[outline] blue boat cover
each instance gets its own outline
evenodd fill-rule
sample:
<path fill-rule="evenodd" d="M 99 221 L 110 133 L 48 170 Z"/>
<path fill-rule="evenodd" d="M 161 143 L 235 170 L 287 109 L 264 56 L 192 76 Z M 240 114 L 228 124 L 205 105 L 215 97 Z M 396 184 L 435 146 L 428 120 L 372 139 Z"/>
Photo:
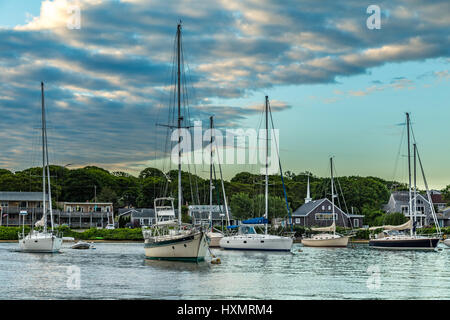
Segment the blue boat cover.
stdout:
<path fill-rule="evenodd" d="M 231 225 L 226 227 L 228 228 L 226 229 L 235 229 L 239 227 L 238 225 Z"/>
<path fill-rule="evenodd" d="M 268 223 L 268 219 L 266 219 L 263 217 L 260 217 L 256 218 L 252 218 L 241 222 L 244 224 L 266 224 Z"/>

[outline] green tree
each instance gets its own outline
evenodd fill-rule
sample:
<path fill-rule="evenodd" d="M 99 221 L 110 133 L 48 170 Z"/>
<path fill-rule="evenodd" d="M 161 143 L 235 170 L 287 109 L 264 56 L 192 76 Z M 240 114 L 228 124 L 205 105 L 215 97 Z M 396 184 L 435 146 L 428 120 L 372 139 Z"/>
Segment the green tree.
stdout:
<path fill-rule="evenodd" d="M 253 203 L 248 194 L 244 193 L 237 193 L 231 197 L 230 206 L 231 211 L 234 218 L 240 220 L 246 219 L 251 217 L 252 215 L 252 205 Z"/>

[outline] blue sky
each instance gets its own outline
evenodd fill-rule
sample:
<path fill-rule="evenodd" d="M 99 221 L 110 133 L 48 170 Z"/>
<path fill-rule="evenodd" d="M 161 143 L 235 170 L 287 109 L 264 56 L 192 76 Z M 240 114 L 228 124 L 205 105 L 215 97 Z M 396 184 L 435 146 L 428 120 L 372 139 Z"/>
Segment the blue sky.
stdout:
<path fill-rule="evenodd" d="M 185 50 L 192 85 L 190 105 L 193 116 L 206 122 L 211 113 L 215 114 L 218 127 L 257 127 L 260 115 L 254 106 L 262 106 L 267 93 L 276 109 L 273 120 L 280 131 L 281 156 L 285 171 L 301 172 L 307 170 L 321 176 L 328 175 L 328 157 L 334 154 L 338 174 L 373 176 L 406 181 L 405 148 L 401 152 L 399 166 L 394 171 L 405 112 L 411 112 L 415 133 L 430 185 L 438 189 L 450 184 L 449 106 L 449 1 L 378 1 L 382 12 L 381 30 L 368 30 L 366 24 L 368 2 L 362 1 L 258 1 L 180 1 L 176 4 L 154 0 L 102 1 L 98 0 L 0 1 L 0 112 L 3 116 L 0 122 L 0 166 L 15 170 L 38 164 L 38 132 L 35 128 L 39 125 L 39 81 L 45 80 L 50 127 L 49 138 L 55 164 L 93 165 L 134 173 L 149 165 L 160 151 L 160 134 L 153 124 L 165 117 L 169 100 L 170 68 L 173 42 L 177 20 L 182 18 Z M 67 8 L 75 4 L 81 8 L 81 30 L 67 30 Z M 242 170 L 257 170 L 249 166 L 227 165 L 225 171 L 227 178 Z"/>

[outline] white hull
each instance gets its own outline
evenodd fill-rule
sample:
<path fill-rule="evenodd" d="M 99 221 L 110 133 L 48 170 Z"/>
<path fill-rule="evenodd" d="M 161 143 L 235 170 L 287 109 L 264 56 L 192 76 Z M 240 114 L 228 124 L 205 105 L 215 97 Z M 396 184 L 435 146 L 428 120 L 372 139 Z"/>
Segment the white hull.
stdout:
<path fill-rule="evenodd" d="M 184 234 L 171 236 L 160 236 L 152 237 L 149 239 L 145 239 L 145 254 L 147 259 L 164 260 L 198 261 L 203 261 L 208 249 L 208 241 L 204 232 L 198 232 L 188 235 Z"/>
<path fill-rule="evenodd" d="M 293 238 L 272 235 L 256 234 L 249 234 L 247 235 L 239 235 L 224 237 L 220 240 L 220 247 L 224 249 L 235 250 L 250 250 L 273 251 L 290 251 L 293 243 Z"/>
<path fill-rule="evenodd" d="M 450 247 L 450 239 L 447 239 L 443 241 L 444 244 Z"/>
<path fill-rule="evenodd" d="M 306 238 L 301 240 L 301 242 L 304 246 L 315 247 L 347 247 L 348 243 L 349 237 L 336 235 L 317 235 L 310 238 Z"/>
<path fill-rule="evenodd" d="M 223 237 L 223 234 L 216 232 L 208 232 L 207 235 L 210 241 L 209 243 L 209 247 L 220 247 L 220 241 Z"/>
<path fill-rule="evenodd" d="M 26 252 L 54 253 L 59 252 L 62 244 L 62 238 L 56 236 L 49 233 L 44 233 L 38 232 L 40 233 L 31 233 L 26 236 L 22 239 L 19 239 L 19 247 L 21 251 Z"/>

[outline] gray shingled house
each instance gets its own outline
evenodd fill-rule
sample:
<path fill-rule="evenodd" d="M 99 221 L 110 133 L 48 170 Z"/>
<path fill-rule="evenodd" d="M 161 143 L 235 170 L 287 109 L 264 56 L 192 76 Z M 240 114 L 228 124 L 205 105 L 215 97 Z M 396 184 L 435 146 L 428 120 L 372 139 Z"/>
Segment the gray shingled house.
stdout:
<path fill-rule="evenodd" d="M 304 204 L 292 213 L 293 224 L 308 227 L 323 227 L 330 226 L 333 220 L 332 211 L 332 202 L 326 198 L 316 200 L 310 200 L 306 199 Z M 363 215 L 359 215 L 346 213 L 335 204 L 335 214 L 336 226 L 345 227 L 352 227 L 358 228 L 363 226 Z"/>
<path fill-rule="evenodd" d="M 409 191 L 397 191 L 391 193 L 389 200 L 387 204 L 383 206 L 383 210 L 387 213 L 403 213 L 406 217 L 410 217 L 409 208 Z M 418 227 L 433 224 L 433 221 L 431 207 L 427 197 L 417 192 L 417 211 Z M 414 197 L 411 203 L 414 204 Z"/>

